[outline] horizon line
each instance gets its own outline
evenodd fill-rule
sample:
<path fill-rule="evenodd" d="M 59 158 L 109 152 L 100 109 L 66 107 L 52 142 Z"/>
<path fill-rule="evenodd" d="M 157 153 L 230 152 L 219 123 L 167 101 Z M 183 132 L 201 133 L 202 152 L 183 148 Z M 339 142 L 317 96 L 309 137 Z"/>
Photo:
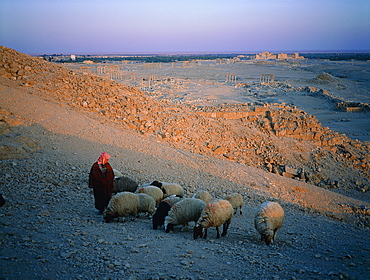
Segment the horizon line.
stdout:
<path fill-rule="evenodd" d="M 37 56 L 48 55 L 125 55 L 129 56 L 140 55 L 140 56 L 149 55 L 157 56 L 162 55 L 168 56 L 175 55 L 221 55 L 236 54 L 240 55 L 247 54 L 257 54 L 265 51 L 224 51 L 226 52 L 218 51 L 177 51 L 179 52 L 173 51 L 159 51 L 157 52 L 73 52 L 59 53 L 55 52 L 51 53 L 52 52 L 46 53 L 25 53 L 33 56 L 39 55 Z M 370 50 L 338 50 L 306 51 L 288 51 L 267 51 L 273 53 L 288 53 L 286 54 L 300 53 L 304 54 L 305 53 L 370 53 Z"/>

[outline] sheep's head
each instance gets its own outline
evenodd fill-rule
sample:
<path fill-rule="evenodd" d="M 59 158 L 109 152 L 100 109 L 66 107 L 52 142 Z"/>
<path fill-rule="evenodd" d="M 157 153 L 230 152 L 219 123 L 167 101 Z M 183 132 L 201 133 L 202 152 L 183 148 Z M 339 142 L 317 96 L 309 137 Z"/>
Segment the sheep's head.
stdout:
<path fill-rule="evenodd" d="M 106 223 L 108 223 L 112 221 L 113 219 L 113 217 L 112 217 L 108 215 L 109 216 L 104 216 L 104 219 Z"/>
<path fill-rule="evenodd" d="M 154 181 L 150 184 L 153 186 L 157 186 L 155 187 L 161 188 L 163 184 L 161 182 L 157 181 Z"/>
<path fill-rule="evenodd" d="M 194 240 L 198 238 L 198 237 L 202 238 L 203 236 L 203 227 L 200 225 L 195 225 L 194 227 L 193 236 Z"/>
<path fill-rule="evenodd" d="M 157 229 L 158 226 L 164 225 L 165 217 L 168 213 L 170 209 L 170 207 L 168 204 L 168 203 L 162 201 L 159 205 L 157 210 L 154 214 L 152 219 L 153 225 L 153 229 Z"/>
<path fill-rule="evenodd" d="M 112 221 L 113 219 L 117 217 L 116 215 L 112 215 L 112 213 L 106 209 L 103 214 L 104 219 L 106 223 L 108 223 Z"/>
<path fill-rule="evenodd" d="M 158 227 L 159 226 L 164 225 L 164 216 L 159 213 L 158 212 L 158 211 L 154 213 L 152 220 L 153 225 L 153 229 L 157 229 Z"/>
<path fill-rule="evenodd" d="M 261 241 L 265 241 L 266 244 L 269 245 L 273 243 L 273 236 L 271 235 L 261 235 Z"/>
<path fill-rule="evenodd" d="M 153 223 L 153 229 L 157 229 L 159 225 L 159 222 L 153 218 L 155 218 L 153 215 L 152 225 Z"/>

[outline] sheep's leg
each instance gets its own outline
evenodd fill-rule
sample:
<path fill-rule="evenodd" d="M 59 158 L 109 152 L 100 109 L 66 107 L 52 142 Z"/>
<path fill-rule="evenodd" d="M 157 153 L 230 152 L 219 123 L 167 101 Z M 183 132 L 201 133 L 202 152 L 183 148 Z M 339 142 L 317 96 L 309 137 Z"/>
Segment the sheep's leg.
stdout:
<path fill-rule="evenodd" d="M 242 207 L 240 207 L 240 215 L 242 215 Z"/>
<path fill-rule="evenodd" d="M 219 238 L 220 237 L 218 225 L 216 228 L 217 234 L 216 238 Z"/>
<path fill-rule="evenodd" d="M 204 240 L 205 239 L 207 238 L 207 228 L 205 228 Z"/>
<path fill-rule="evenodd" d="M 275 240 L 278 228 L 277 228 L 276 229 L 275 228 L 273 232 L 273 236 L 272 240 Z"/>
<path fill-rule="evenodd" d="M 221 236 L 226 236 L 229 225 L 230 225 L 231 219 L 230 219 L 224 223 L 223 226 L 223 231 Z"/>

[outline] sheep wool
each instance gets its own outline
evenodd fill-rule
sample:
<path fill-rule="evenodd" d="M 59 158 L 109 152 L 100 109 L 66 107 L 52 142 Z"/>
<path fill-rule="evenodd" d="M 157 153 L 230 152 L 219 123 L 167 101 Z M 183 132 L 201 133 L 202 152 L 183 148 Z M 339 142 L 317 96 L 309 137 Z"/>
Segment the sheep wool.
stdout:
<path fill-rule="evenodd" d="M 195 223 L 199 218 L 201 213 L 206 204 L 205 202 L 199 199 L 193 198 L 184 198 L 178 202 L 173 205 L 165 218 L 165 228 L 167 233 L 174 229 L 174 225 L 182 225 L 184 226 L 188 224 L 188 222 L 194 221 Z"/>
<path fill-rule="evenodd" d="M 162 202 L 165 202 L 171 206 L 179 201 L 184 197 L 180 195 L 172 195 L 170 196 L 169 196 L 163 199 Z"/>
<path fill-rule="evenodd" d="M 176 183 L 162 182 L 157 181 L 154 181 L 150 184 L 159 188 L 163 191 L 164 198 L 165 198 L 172 195 L 178 195 L 182 196 L 184 195 L 184 191 L 183 187 Z"/>
<path fill-rule="evenodd" d="M 210 195 L 208 191 L 199 191 L 196 193 L 191 197 L 196 198 L 197 198 L 202 200 L 207 203 L 208 203 L 212 200 L 212 196 Z"/>
<path fill-rule="evenodd" d="M 208 228 L 212 227 L 216 227 L 217 234 L 216 238 L 220 237 L 218 226 L 223 225 L 223 231 L 221 236 L 225 236 L 233 216 L 233 208 L 230 202 L 226 200 L 216 200 L 209 203 L 207 203 L 202 212 L 199 219 L 194 227 L 194 239 L 197 239 L 199 237 L 203 237 L 203 228 L 205 229 L 204 238 L 207 238 L 207 232 Z"/>
<path fill-rule="evenodd" d="M 139 203 L 139 198 L 136 194 L 129 192 L 121 192 L 111 197 L 109 202 L 108 205 L 103 214 L 104 219 L 107 223 L 111 221 L 115 218 L 121 217 L 125 217 L 126 215 L 130 214 L 135 217 L 137 216 Z"/>
<path fill-rule="evenodd" d="M 145 186 L 140 188 L 136 191 L 139 193 L 145 193 L 152 197 L 155 201 L 156 203 L 156 207 L 162 201 L 163 197 L 163 193 L 158 187 L 152 186 Z"/>
<path fill-rule="evenodd" d="M 116 169 L 113 169 L 114 176 L 117 177 L 122 177 L 123 175 L 121 172 Z"/>
<path fill-rule="evenodd" d="M 157 229 L 159 225 L 160 226 L 164 225 L 165 218 L 170 210 L 173 204 L 174 204 L 182 199 L 182 197 L 180 196 L 172 195 L 162 200 L 159 205 L 156 211 L 153 216 L 152 221 L 153 225 L 153 229 Z"/>
<path fill-rule="evenodd" d="M 136 195 L 138 196 L 139 200 L 138 209 L 138 213 L 145 212 L 149 214 L 149 215 L 153 215 L 153 214 L 155 211 L 155 207 L 156 203 L 154 199 L 150 196 L 144 193 L 137 193 Z"/>
<path fill-rule="evenodd" d="M 284 219 L 284 211 L 282 207 L 276 202 L 272 202 L 268 201 L 260 205 L 255 216 L 254 223 L 256 230 L 260 233 L 261 237 L 261 241 L 264 241 L 268 245 L 272 244 L 276 237 L 277 230 L 282 226 Z"/>
<path fill-rule="evenodd" d="M 122 191 L 134 192 L 136 191 L 138 187 L 138 183 L 133 179 L 129 177 L 125 176 L 121 176 L 114 179 L 113 186 L 113 193 L 124 192 Z"/>
<path fill-rule="evenodd" d="M 237 193 L 233 193 L 225 197 L 225 200 L 228 200 L 231 204 L 234 210 L 234 214 L 236 214 L 239 207 L 240 213 L 241 216 L 242 214 L 243 198 L 241 194 Z"/>

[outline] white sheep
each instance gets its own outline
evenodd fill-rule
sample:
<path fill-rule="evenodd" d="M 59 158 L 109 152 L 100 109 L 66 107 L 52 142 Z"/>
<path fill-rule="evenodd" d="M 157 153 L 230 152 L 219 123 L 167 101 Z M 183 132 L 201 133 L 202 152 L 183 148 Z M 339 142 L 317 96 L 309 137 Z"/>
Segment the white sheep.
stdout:
<path fill-rule="evenodd" d="M 156 207 L 155 209 L 156 203 L 153 197 L 152 197 L 147 194 L 143 193 L 137 193 L 136 195 L 138 196 L 139 200 L 138 209 L 138 213 L 147 212 L 150 216 L 151 214 L 152 216 L 156 209 Z"/>
<path fill-rule="evenodd" d="M 268 246 L 275 240 L 277 231 L 282 226 L 284 219 L 284 211 L 282 207 L 276 202 L 272 202 L 268 201 L 262 204 L 261 204 L 255 216 L 254 223 L 256 230 L 260 233 L 261 237 L 261 241 L 265 241 Z"/>
<path fill-rule="evenodd" d="M 148 185 L 150 186 L 147 186 L 141 187 L 136 191 L 139 193 L 145 193 L 152 197 L 155 201 L 156 202 L 156 206 L 158 206 L 160 202 L 161 202 L 163 198 L 163 194 L 162 190 L 157 187 Z"/>
<path fill-rule="evenodd" d="M 228 200 L 231 204 L 234 210 L 234 214 L 236 214 L 239 207 L 240 209 L 240 215 L 242 215 L 243 198 L 241 194 L 237 193 L 233 193 L 225 197 L 225 200 Z"/>
<path fill-rule="evenodd" d="M 152 221 L 153 225 L 153 229 L 157 229 L 159 225 L 160 226 L 164 225 L 165 218 L 170 210 L 173 204 L 174 204 L 181 200 L 182 198 L 181 196 L 173 195 L 164 199 L 160 202 L 158 207 L 156 211 L 153 216 Z"/>
<path fill-rule="evenodd" d="M 172 205 L 173 205 L 182 199 L 183 199 L 183 196 L 179 195 L 173 195 L 169 196 L 163 199 L 162 202 L 165 202 L 172 207 Z"/>
<path fill-rule="evenodd" d="M 129 177 L 125 176 L 121 176 L 114 179 L 113 186 L 113 193 L 124 192 L 122 191 L 134 192 L 136 191 L 138 187 L 138 183 L 133 179 Z"/>
<path fill-rule="evenodd" d="M 150 185 L 155 186 L 159 188 L 163 191 L 164 198 L 165 198 L 172 195 L 178 195 L 182 196 L 184 195 L 184 191 L 183 187 L 176 183 L 162 182 L 157 181 L 153 181 Z"/>
<path fill-rule="evenodd" d="M 165 218 L 165 227 L 166 233 L 170 232 L 174 227 L 174 225 L 180 225 L 185 226 L 192 221 L 196 222 L 198 220 L 203 209 L 206 204 L 205 202 L 199 199 L 193 198 L 184 198 L 178 202 L 173 205 Z"/>
<path fill-rule="evenodd" d="M 121 172 L 116 169 L 113 169 L 114 176 L 117 177 L 122 177 L 123 175 Z"/>
<path fill-rule="evenodd" d="M 197 198 L 202 200 L 207 203 L 209 203 L 212 199 L 212 197 L 208 191 L 199 191 L 196 193 L 191 197 L 196 198 Z"/>
<path fill-rule="evenodd" d="M 113 196 L 112 197 L 109 202 L 107 207 L 104 211 L 103 216 L 105 221 L 108 222 L 112 221 L 115 218 L 121 217 L 125 217 L 126 215 L 130 214 L 135 217 L 137 216 L 139 204 L 139 198 L 136 194 L 129 192 L 120 192 Z"/>
<path fill-rule="evenodd" d="M 121 217 L 125 217 L 126 215 L 130 214 L 134 217 L 136 217 L 138 213 L 145 212 L 151 215 L 155 212 L 155 200 L 150 196 L 144 193 L 120 192 L 112 197 L 107 207 L 104 212 L 104 218 L 106 222 L 110 222 L 115 218 Z"/>
<path fill-rule="evenodd" d="M 200 217 L 196 223 L 194 227 L 194 233 L 193 235 L 194 239 L 201 237 L 207 238 L 207 232 L 208 228 L 212 227 L 216 227 L 217 234 L 216 238 L 220 237 L 218 226 L 223 225 L 223 230 L 221 236 L 226 236 L 228 228 L 231 222 L 233 215 L 233 208 L 230 202 L 226 200 L 216 200 L 209 203 L 207 203 L 202 212 Z M 203 227 L 205 231 L 203 236 Z"/>

